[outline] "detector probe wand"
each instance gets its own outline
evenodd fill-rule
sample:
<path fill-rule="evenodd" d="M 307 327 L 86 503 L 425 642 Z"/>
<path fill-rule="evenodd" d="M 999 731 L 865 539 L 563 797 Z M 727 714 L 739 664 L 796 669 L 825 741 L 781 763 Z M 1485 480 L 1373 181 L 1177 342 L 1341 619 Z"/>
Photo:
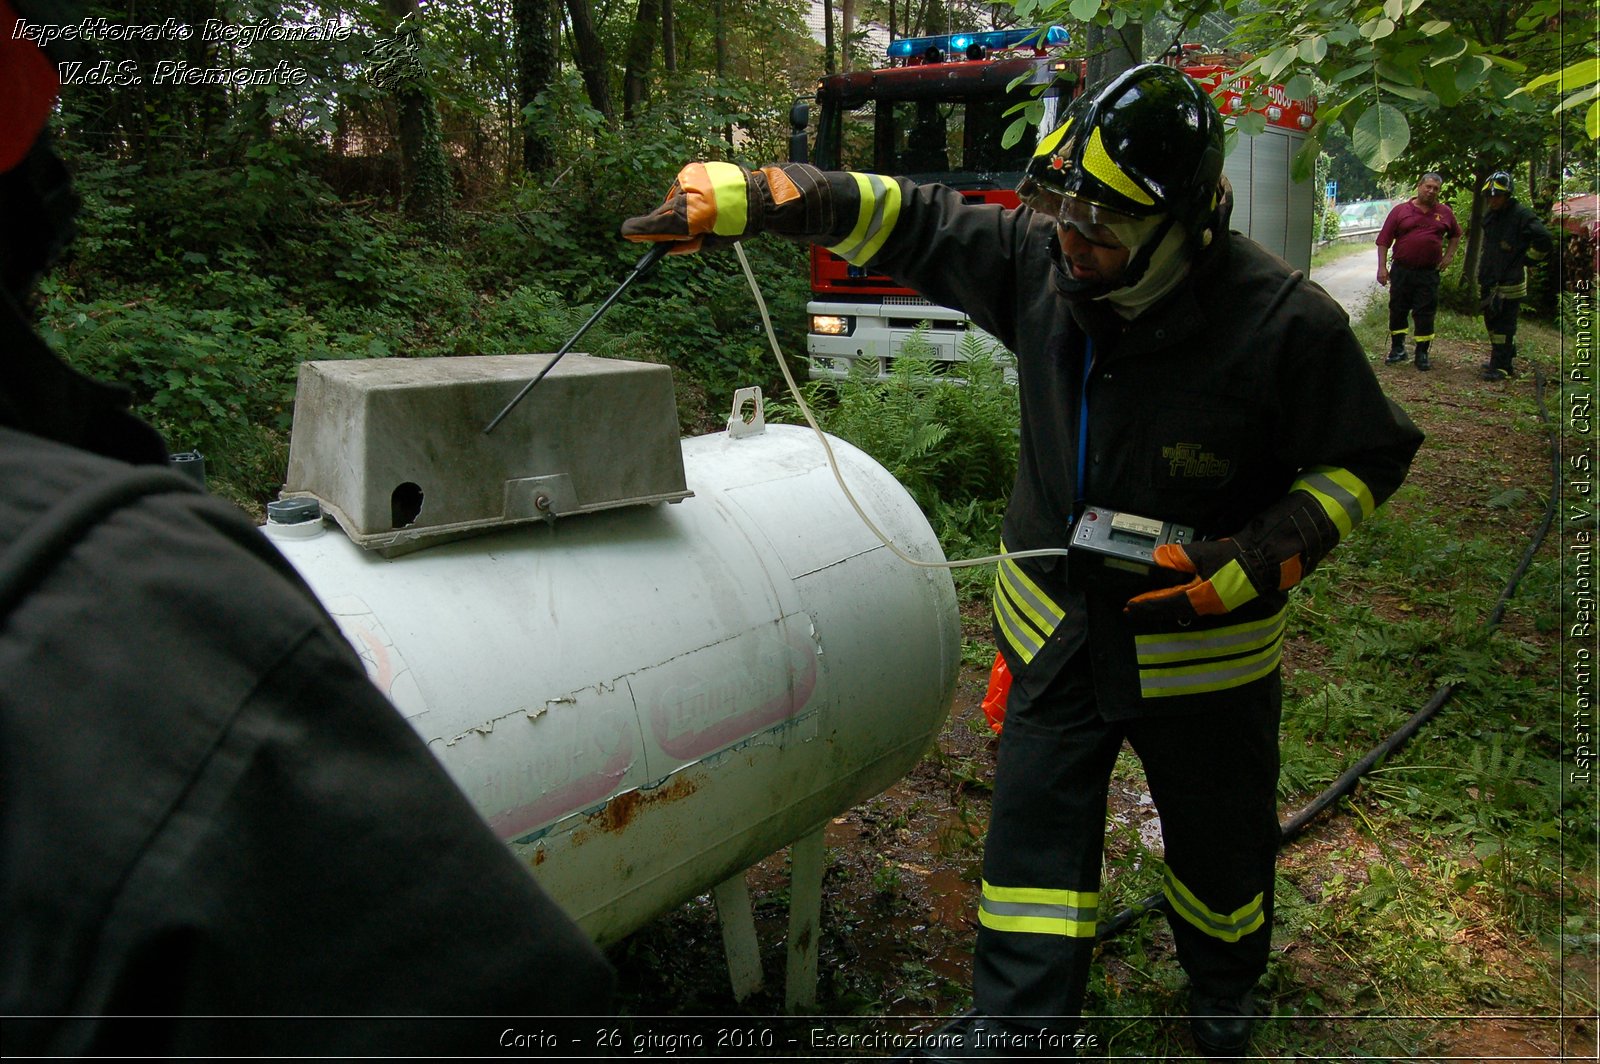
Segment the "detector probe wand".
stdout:
<path fill-rule="evenodd" d="M 560 349 L 533 379 L 529 381 L 483 429 L 485 435 L 490 434 L 573 347 L 595 323 L 616 301 L 631 284 L 651 271 L 671 249 L 672 242 L 665 241 L 654 244 L 637 262 L 628 276 L 596 310 L 593 314 Z"/>

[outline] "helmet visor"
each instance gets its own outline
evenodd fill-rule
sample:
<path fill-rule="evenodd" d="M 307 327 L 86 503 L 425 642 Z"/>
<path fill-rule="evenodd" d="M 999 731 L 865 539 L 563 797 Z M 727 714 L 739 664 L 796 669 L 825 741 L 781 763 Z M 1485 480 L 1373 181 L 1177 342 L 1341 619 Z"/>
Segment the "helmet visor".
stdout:
<path fill-rule="evenodd" d="M 1034 210 L 1054 218 L 1058 225 L 1075 230 L 1086 242 L 1096 247 L 1113 249 L 1136 248 L 1159 221 L 1161 216 L 1137 217 L 1092 203 L 1079 197 L 1064 194 L 1030 179 L 1025 179 L 1018 188 L 1019 198 Z"/>

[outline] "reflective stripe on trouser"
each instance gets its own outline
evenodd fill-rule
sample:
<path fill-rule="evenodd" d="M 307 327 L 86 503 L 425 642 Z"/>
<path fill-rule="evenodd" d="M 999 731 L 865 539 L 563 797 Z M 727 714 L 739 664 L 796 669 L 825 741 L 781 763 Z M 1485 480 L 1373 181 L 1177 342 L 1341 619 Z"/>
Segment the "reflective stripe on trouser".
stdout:
<path fill-rule="evenodd" d="M 1177 882 L 1219 926 L 1239 931 L 1227 937 L 1205 932 L 1186 918 L 1171 918 L 1180 961 L 1196 987 L 1223 997 L 1251 988 L 1265 970 L 1270 935 L 1272 867 L 1278 836 L 1275 801 L 1279 691 L 1276 674 L 1231 693 L 1224 723 L 1212 712 L 1110 722 L 1098 714 L 1087 653 L 1079 653 L 1037 694 L 1014 686 L 999 749 L 996 784 L 985 854 L 974 975 L 975 1006 L 982 1014 L 1016 1016 L 1074 1016 L 1080 1013 L 1093 955 L 1108 782 L 1125 737 L 1141 759 L 1159 810 L 1169 865 Z"/>
<path fill-rule="evenodd" d="M 982 884 L 979 905 L 979 924 L 1001 931 L 1022 932 L 1092 939 L 1097 932 L 1098 893 L 1060 889 L 994 886 L 985 880 Z"/>
<path fill-rule="evenodd" d="M 1182 883 L 1169 867 L 1164 869 L 1163 892 L 1174 914 L 1199 929 L 1202 933 L 1225 942 L 1236 942 L 1243 937 L 1260 929 L 1265 921 L 1265 893 L 1260 893 L 1232 912 L 1224 914 L 1213 911 Z"/>
<path fill-rule="evenodd" d="M 1485 326 L 1491 345 L 1511 345 L 1514 341 L 1520 310 L 1520 301 L 1516 299 L 1503 299 L 1498 314 L 1486 308 L 1484 315 Z"/>

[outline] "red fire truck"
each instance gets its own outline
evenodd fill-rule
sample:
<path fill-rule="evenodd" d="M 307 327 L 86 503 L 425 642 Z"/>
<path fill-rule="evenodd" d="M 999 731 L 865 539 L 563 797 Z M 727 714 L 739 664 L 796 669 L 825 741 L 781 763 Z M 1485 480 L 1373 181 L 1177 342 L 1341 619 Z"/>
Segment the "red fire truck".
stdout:
<path fill-rule="evenodd" d="M 818 84 L 816 133 L 809 160 L 824 169 L 846 169 L 904 176 L 919 182 L 938 182 L 961 190 L 969 200 L 1016 206 L 1015 187 L 1034 148 L 1033 130 L 1009 148 L 1002 144 L 1011 106 L 1030 100 L 1041 85 L 1045 128 L 1052 128 L 1060 112 L 1082 88 L 1083 61 L 1064 55 L 1069 36 L 1062 26 L 899 39 L 889 45 L 887 67 L 827 76 Z M 886 375 L 905 342 L 923 322 L 937 364 L 954 370 L 961 359 L 962 340 L 971 332 L 1002 355 L 994 341 L 955 310 L 933 304 L 882 275 L 849 264 L 821 247 L 811 248 L 812 301 L 808 304 L 810 373 L 813 378 L 844 376 L 858 359 L 876 360 L 878 375 Z M 1239 137 L 1224 166 L 1237 198 L 1231 224 L 1301 269 L 1309 267 L 1314 204 L 1312 184 L 1290 180 L 1290 164 L 1312 124 L 1312 105 L 1296 103 L 1274 85 L 1260 135 Z M 1241 104 L 1239 92 L 1221 86 L 1230 67 L 1190 46 L 1172 60 L 1218 95 L 1218 108 L 1228 115 Z M 805 108 L 796 107 L 796 158 L 804 158 Z"/>

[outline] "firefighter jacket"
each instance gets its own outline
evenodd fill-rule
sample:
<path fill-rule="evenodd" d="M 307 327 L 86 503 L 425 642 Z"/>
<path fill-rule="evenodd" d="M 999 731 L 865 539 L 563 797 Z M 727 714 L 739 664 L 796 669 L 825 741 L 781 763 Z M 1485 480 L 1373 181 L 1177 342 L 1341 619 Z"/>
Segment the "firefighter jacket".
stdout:
<path fill-rule="evenodd" d="M 1074 517 L 1085 503 L 1192 526 L 1205 539 L 1231 535 L 1293 491 L 1306 491 L 1325 509 L 1341 536 L 1399 487 L 1423 435 L 1385 398 L 1343 311 L 1328 295 L 1239 233 L 1213 240 L 1175 291 L 1129 322 L 1100 302 L 1067 299 L 1057 285 L 1065 278 L 1052 221 L 1026 209 L 967 203 L 955 190 L 874 175 L 826 173 L 829 231 L 813 239 L 851 262 L 883 271 L 938 303 L 961 309 L 1016 354 L 1021 420 L 1019 468 L 1003 526 L 1003 551 L 1066 547 Z M 1266 592 L 1229 613 L 1163 628 L 1124 613 L 1128 593 L 1069 589 L 1065 558 L 1007 559 L 999 567 L 994 599 L 996 639 L 1019 685 L 1039 689 L 1079 650 L 1088 649 L 1101 713 L 1111 719 L 1204 710 L 1246 683 L 1276 682 L 1287 604 L 1286 592 Z M 1224 196 L 1214 231 L 1225 233 L 1230 201 Z"/>
<path fill-rule="evenodd" d="M 1505 299 L 1521 299 L 1527 296 L 1527 263 L 1543 263 L 1553 248 L 1552 236 L 1531 209 L 1514 198 L 1499 210 L 1485 210 L 1482 222 L 1483 237 L 1477 276 L 1480 291 L 1484 296 L 1497 295 Z"/>

